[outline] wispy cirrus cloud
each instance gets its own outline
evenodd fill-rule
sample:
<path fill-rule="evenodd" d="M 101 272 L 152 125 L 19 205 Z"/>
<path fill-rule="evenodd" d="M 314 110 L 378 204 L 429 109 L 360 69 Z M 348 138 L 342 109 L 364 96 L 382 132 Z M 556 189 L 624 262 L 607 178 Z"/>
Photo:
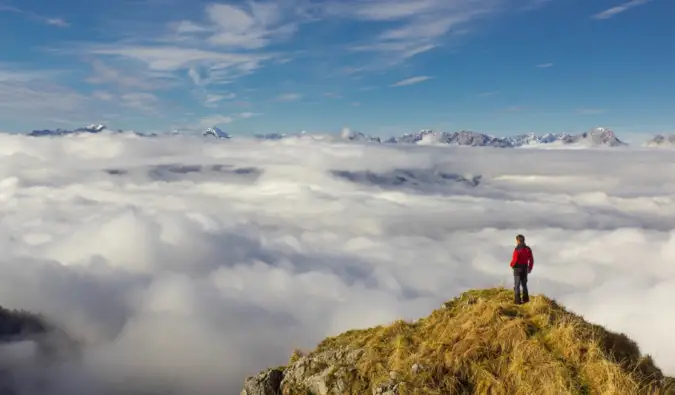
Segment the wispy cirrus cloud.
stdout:
<path fill-rule="evenodd" d="M 556 64 L 552 63 L 541 63 L 543 64 L 538 64 L 534 67 L 541 68 L 550 68 L 554 66 Z"/>
<path fill-rule="evenodd" d="M 292 8 L 284 7 L 283 3 L 273 2 L 248 2 L 241 6 L 214 3 L 206 5 L 204 11 L 204 20 L 197 22 L 189 20 L 184 20 L 170 23 L 173 32 L 184 38 L 198 39 L 206 44 L 225 48 L 254 50 L 263 48 L 274 42 L 286 40 L 294 35 L 301 20 Z"/>
<path fill-rule="evenodd" d="M 125 68 L 136 70 L 137 74 L 151 72 L 164 72 L 180 80 L 187 80 L 200 87 L 216 84 L 230 83 L 239 78 L 256 72 L 266 63 L 279 59 L 290 60 L 287 53 L 269 51 L 267 47 L 275 43 L 289 39 L 296 33 L 298 25 L 305 19 L 294 8 L 283 2 L 248 2 L 240 5 L 211 3 L 203 6 L 201 18 L 193 20 L 166 21 L 149 27 L 143 26 L 143 34 L 133 34 L 127 31 L 119 32 L 120 39 L 116 42 L 103 43 L 92 43 L 64 48 L 60 52 L 98 58 L 98 80 L 106 79 L 110 82 L 116 77 L 121 84 L 133 83 L 129 78 L 123 79 L 100 66 L 109 62 L 125 64 Z"/>
<path fill-rule="evenodd" d="M 218 105 L 221 101 L 234 99 L 236 96 L 236 94 L 231 92 L 230 93 L 222 94 L 210 94 L 206 93 L 204 101 L 204 105 L 208 107 L 214 107 Z"/>
<path fill-rule="evenodd" d="M 201 129 L 205 129 L 211 127 L 215 127 L 234 122 L 234 118 L 230 116 L 220 115 L 213 115 L 211 116 L 205 117 L 199 120 L 198 124 Z"/>
<path fill-rule="evenodd" d="M 399 81 L 389 86 L 394 87 L 399 87 L 412 85 L 421 83 L 428 80 L 432 79 L 434 77 L 428 76 L 415 76 L 417 77 L 413 77 Z"/>
<path fill-rule="evenodd" d="M 160 103 L 159 98 L 153 94 L 145 92 L 132 92 L 128 93 L 125 93 L 120 96 L 120 101 L 121 105 L 127 107 L 135 109 L 138 112 L 148 115 L 160 115 L 161 113 L 158 107 Z"/>
<path fill-rule="evenodd" d="M 328 14 L 346 17 L 359 21 L 381 24 L 384 29 L 367 42 L 351 44 L 350 49 L 354 51 L 377 53 L 389 59 L 388 64 L 394 64 L 443 45 L 446 38 L 464 34 L 471 29 L 472 24 L 483 18 L 508 8 L 504 0 L 474 0 L 470 1 L 450 0 L 420 0 L 416 1 L 398 0 L 372 0 L 368 1 L 348 1 L 332 4 L 326 7 Z"/>
<path fill-rule="evenodd" d="M 162 102 L 159 97 L 151 93 L 130 89 L 117 89 L 113 90 L 97 89 L 90 93 L 81 92 L 61 82 L 62 72 L 51 70 L 34 70 L 26 68 L 25 65 L 0 64 L 0 117 L 28 117 L 36 123 L 45 122 L 51 123 L 58 119 L 70 121 L 60 123 L 69 126 L 82 126 L 81 122 L 92 123 L 92 120 L 101 119 L 105 115 L 121 111 L 130 114 L 161 116 Z"/>
<path fill-rule="evenodd" d="M 91 109 L 89 98 L 73 89 L 53 81 L 59 72 L 51 70 L 32 70 L 20 64 L 10 64 L 0 63 L 0 116 L 28 116 L 36 120 L 41 120 L 67 116 L 73 117 L 83 112 Z"/>
<path fill-rule="evenodd" d="M 227 115 L 213 115 L 201 118 L 197 122 L 198 127 L 201 129 L 205 129 L 211 127 L 218 127 L 232 123 L 238 120 L 244 120 L 263 115 L 262 113 L 250 112 L 243 112 Z"/>
<path fill-rule="evenodd" d="M 244 112 L 237 114 L 237 116 L 242 119 L 247 119 L 258 116 L 262 116 L 263 115 L 262 113 L 248 112 Z"/>
<path fill-rule="evenodd" d="M 600 108 L 581 108 L 576 110 L 577 114 L 584 115 L 598 115 L 606 113 L 606 109 Z"/>
<path fill-rule="evenodd" d="M 90 84 L 99 85 L 112 85 L 116 87 L 137 89 L 152 90 L 169 86 L 169 81 L 171 76 L 165 73 L 141 71 L 133 69 L 124 69 L 124 71 L 110 65 L 103 61 L 95 58 L 91 63 L 92 74 L 84 80 Z"/>
<path fill-rule="evenodd" d="M 302 95 L 297 93 L 286 93 L 280 95 L 276 97 L 276 101 L 285 102 L 296 101 L 302 98 Z"/>
<path fill-rule="evenodd" d="M 333 92 L 327 92 L 323 94 L 323 96 L 328 98 L 337 99 L 343 98 L 343 95 Z"/>
<path fill-rule="evenodd" d="M 9 12 L 24 15 L 30 19 L 37 21 L 44 24 L 63 28 L 71 26 L 65 19 L 53 17 L 48 17 L 26 10 L 11 6 L 4 5 L 0 5 L 0 12 Z"/>
<path fill-rule="evenodd" d="M 599 19 L 599 20 L 611 18 L 632 8 L 642 5 L 646 4 L 652 0 L 631 0 L 621 5 L 613 7 L 593 15 L 592 19 Z"/>

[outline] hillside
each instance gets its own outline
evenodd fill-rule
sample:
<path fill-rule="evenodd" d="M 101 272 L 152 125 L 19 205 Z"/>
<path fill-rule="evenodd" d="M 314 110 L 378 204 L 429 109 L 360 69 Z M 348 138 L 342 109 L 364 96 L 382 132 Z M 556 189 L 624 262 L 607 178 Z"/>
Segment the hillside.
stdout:
<path fill-rule="evenodd" d="M 634 342 L 623 335 L 610 332 L 599 326 L 590 324 L 543 295 L 534 296 L 528 304 L 517 306 L 512 304 L 512 290 L 494 289 L 469 291 L 447 303 L 427 317 L 415 322 L 398 321 L 390 325 L 363 330 L 354 330 L 324 340 L 309 354 L 294 353 L 287 366 L 268 370 L 246 380 L 242 395 L 306 394 L 427 394 L 431 395 L 460 394 L 674 394 L 672 379 L 665 377 L 649 356 L 643 356 Z"/>

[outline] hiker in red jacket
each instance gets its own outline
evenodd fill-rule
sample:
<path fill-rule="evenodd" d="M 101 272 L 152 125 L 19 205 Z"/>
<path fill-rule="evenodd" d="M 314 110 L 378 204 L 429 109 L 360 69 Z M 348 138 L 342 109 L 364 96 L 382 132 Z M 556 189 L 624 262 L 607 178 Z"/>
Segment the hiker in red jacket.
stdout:
<path fill-rule="evenodd" d="M 522 235 L 516 235 L 516 241 L 517 245 L 515 248 L 510 265 L 514 273 L 514 302 L 517 304 L 525 303 L 529 302 L 529 295 L 527 285 L 528 274 L 532 271 L 534 262 L 533 255 L 531 248 L 525 244 L 525 237 Z M 523 295 L 522 302 L 521 299 L 521 286 Z"/>

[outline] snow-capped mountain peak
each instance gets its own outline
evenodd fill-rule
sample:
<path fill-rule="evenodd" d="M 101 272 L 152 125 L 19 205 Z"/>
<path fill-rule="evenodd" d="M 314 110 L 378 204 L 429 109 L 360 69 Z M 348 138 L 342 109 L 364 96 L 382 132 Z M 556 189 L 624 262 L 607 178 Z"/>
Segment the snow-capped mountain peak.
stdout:
<path fill-rule="evenodd" d="M 580 137 L 579 141 L 584 141 L 593 145 L 621 146 L 627 144 L 620 140 L 612 130 L 601 127 L 596 127 L 587 133 L 583 133 Z"/>
<path fill-rule="evenodd" d="M 202 134 L 204 136 L 213 136 L 217 138 L 228 139 L 230 139 L 232 136 L 218 128 L 214 126 L 205 130 Z"/>
<path fill-rule="evenodd" d="M 366 141 L 381 142 L 381 139 L 378 137 L 374 137 L 365 135 L 364 133 L 352 131 L 351 129 L 344 127 L 341 132 L 339 136 L 343 139 L 354 141 Z"/>
<path fill-rule="evenodd" d="M 85 129 L 93 131 L 99 132 L 107 128 L 106 127 L 106 126 L 102 124 L 93 124 L 83 128 Z"/>

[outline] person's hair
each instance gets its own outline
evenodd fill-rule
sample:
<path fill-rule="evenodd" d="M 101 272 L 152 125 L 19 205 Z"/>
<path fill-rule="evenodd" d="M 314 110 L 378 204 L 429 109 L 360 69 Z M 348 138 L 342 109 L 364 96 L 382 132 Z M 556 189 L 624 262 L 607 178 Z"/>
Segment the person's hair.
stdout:
<path fill-rule="evenodd" d="M 519 234 L 519 235 L 516 236 L 517 241 L 521 244 L 525 244 L 525 238 L 524 236 Z"/>

